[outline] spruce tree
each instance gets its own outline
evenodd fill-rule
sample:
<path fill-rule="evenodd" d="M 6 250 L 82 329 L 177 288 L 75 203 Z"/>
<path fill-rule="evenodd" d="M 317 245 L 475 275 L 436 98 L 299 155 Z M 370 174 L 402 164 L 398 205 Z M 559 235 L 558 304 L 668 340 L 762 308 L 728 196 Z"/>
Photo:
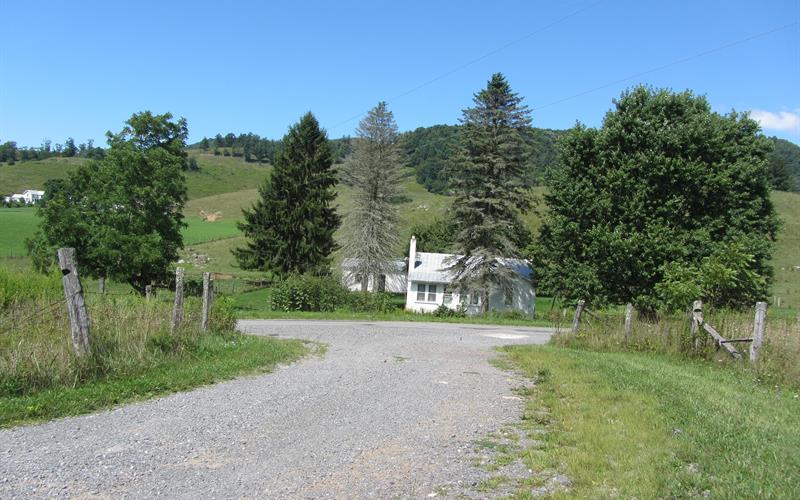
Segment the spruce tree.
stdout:
<path fill-rule="evenodd" d="M 332 252 L 337 248 L 332 236 L 340 223 L 340 219 L 332 205 L 335 197 L 336 172 L 334 168 L 329 142 L 315 117 L 309 112 L 296 124 L 291 127 L 283 140 L 283 147 L 276 158 L 272 175 L 268 177 L 259 189 L 260 198 L 251 209 L 243 210 L 245 221 L 238 226 L 248 240 L 246 246 L 232 250 L 242 268 L 273 272 L 281 276 L 297 273 L 325 274 L 329 272 Z"/>
<path fill-rule="evenodd" d="M 450 269 L 455 275 L 454 284 L 463 292 L 482 293 L 482 311 L 488 310 L 488 296 L 492 290 L 509 290 L 515 278 L 514 271 L 503 265 L 497 257 L 520 257 L 521 213 L 529 209 L 532 201 L 529 190 L 525 187 L 524 176 L 527 147 L 522 134 L 523 130 L 530 125 L 530 112 L 502 74 L 495 73 L 485 88 L 473 96 L 474 107 L 463 110 L 460 148 L 454 161 L 451 186 L 455 194 L 452 211 L 457 227 L 455 246 L 461 255 L 452 261 Z"/>
<path fill-rule="evenodd" d="M 356 262 L 353 272 L 361 278 L 362 291 L 366 291 L 370 276 L 377 287 L 380 275 L 390 272 L 390 261 L 400 242 L 397 230 L 398 214 L 392 202 L 400 193 L 401 164 L 398 146 L 398 131 L 392 112 L 387 109 L 385 102 L 381 102 L 360 122 L 356 132 L 357 138 L 354 142 L 352 154 L 348 156 L 343 169 L 343 180 L 354 188 L 354 206 L 345 219 L 346 236 L 345 254 Z"/>

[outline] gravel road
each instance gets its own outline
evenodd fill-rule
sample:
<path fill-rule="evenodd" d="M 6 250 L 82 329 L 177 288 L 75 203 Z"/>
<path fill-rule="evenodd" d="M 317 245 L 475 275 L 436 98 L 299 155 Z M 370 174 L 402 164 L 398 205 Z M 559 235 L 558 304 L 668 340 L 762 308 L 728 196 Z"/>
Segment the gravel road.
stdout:
<path fill-rule="evenodd" d="M 328 344 L 327 353 L 281 368 L 272 374 L 248 377 L 90 415 L 0 431 L 0 498 L 61 497 L 139 498 L 324 497 L 425 497 L 444 488 L 473 484 L 485 474 L 470 463 L 475 441 L 519 418 L 522 402 L 510 392 L 520 381 L 489 364 L 497 345 L 547 342 L 549 329 L 448 324 L 249 320 L 240 322 L 240 329 L 253 334 L 308 339 Z"/>

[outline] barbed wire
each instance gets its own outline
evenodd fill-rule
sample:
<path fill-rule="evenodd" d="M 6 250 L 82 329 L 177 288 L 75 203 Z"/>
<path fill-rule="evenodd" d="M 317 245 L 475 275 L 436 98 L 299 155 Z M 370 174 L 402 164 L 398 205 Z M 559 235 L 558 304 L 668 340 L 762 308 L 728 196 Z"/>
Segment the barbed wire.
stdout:
<path fill-rule="evenodd" d="M 15 318 L 13 317 L 6 321 L 6 325 L 4 326 L 0 323 L 0 335 L 12 332 L 12 331 L 29 322 L 34 318 L 45 312 L 52 310 L 56 305 L 63 304 L 65 299 L 60 298 L 52 302 L 35 310 L 34 312 L 20 318 Z M 76 294 L 74 294 L 69 298 L 71 299 Z"/>

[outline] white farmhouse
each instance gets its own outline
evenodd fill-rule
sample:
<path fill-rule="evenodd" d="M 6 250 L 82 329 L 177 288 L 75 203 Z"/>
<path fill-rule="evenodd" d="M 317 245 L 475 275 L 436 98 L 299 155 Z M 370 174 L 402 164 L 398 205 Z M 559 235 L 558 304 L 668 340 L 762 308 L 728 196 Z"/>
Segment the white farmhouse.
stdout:
<path fill-rule="evenodd" d="M 385 274 L 379 275 L 376 283 L 374 277 L 368 277 L 367 291 L 375 291 L 384 291 L 390 293 L 406 293 L 406 262 L 403 260 L 394 260 L 387 263 L 387 268 L 391 270 Z M 342 265 L 342 282 L 350 291 L 361 291 L 362 287 L 361 276 L 354 271 L 358 264 L 358 260 L 354 258 L 344 258 Z"/>
<path fill-rule="evenodd" d="M 416 239 L 413 235 L 410 242 L 407 286 L 406 309 L 417 312 L 432 312 L 442 305 L 456 310 L 462 304 L 468 314 L 478 314 L 481 310 L 482 292 L 478 290 L 462 295 L 452 286 L 453 276 L 447 270 L 451 259 L 458 256 L 451 254 L 416 252 Z M 517 278 L 510 293 L 494 290 L 489 296 L 489 310 L 507 311 L 518 310 L 532 317 L 535 306 L 535 291 L 532 281 L 533 271 L 526 260 L 501 258 L 500 262 L 514 270 Z"/>
<path fill-rule="evenodd" d="M 23 202 L 30 205 L 38 203 L 44 195 L 44 191 L 38 190 L 26 190 L 21 193 L 16 193 L 9 196 L 4 197 L 5 202 Z"/>

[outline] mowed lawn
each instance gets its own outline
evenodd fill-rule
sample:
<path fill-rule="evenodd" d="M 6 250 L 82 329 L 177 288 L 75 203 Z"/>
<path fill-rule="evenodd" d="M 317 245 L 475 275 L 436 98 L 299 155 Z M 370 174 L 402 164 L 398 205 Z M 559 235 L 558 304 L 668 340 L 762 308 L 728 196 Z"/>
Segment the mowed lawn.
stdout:
<path fill-rule="evenodd" d="M 800 476 L 800 401 L 797 388 L 785 389 L 756 382 L 742 371 L 710 364 L 639 353 L 602 353 L 543 346 L 515 346 L 505 348 L 509 361 L 535 381 L 536 385 L 519 393 L 528 398 L 522 425 L 537 443 L 518 452 L 531 470 L 555 470 L 567 475 L 573 484 L 569 495 L 580 498 L 684 498 L 709 496 L 713 498 L 796 498 Z M 519 485 L 522 491 L 532 485 Z"/>

